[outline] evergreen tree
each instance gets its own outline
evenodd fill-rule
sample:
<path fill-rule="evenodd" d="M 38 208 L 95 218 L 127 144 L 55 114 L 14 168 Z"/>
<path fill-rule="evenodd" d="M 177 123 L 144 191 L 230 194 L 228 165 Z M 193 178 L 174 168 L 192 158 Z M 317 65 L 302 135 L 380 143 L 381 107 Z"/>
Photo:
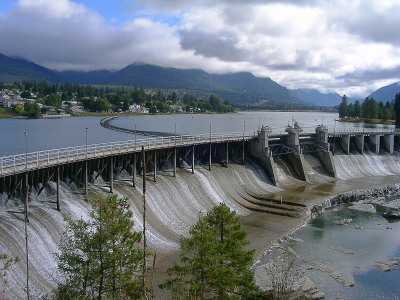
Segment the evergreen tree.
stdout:
<path fill-rule="evenodd" d="M 141 291 L 138 284 L 138 273 L 143 256 L 143 251 L 137 247 L 141 239 L 141 234 L 133 231 L 132 213 L 126 199 L 118 199 L 115 194 L 105 198 L 100 197 L 92 201 L 93 210 L 90 214 L 90 220 L 86 221 L 81 219 L 76 221 L 70 220 L 62 243 L 60 247 L 61 253 L 57 255 L 59 271 L 65 276 L 65 283 L 58 287 L 55 294 L 57 299 L 103 299 L 138 298 Z"/>
<path fill-rule="evenodd" d="M 394 105 L 395 123 L 396 127 L 400 127 L 400 93 L 397 93 L 395 97 Z"/>
<path fill-rule="evenodd" d="M 257 288 L 254 282 L 254 274 L 250 268 L 253 262 L 254 251 L 245 250 L 244 246 L 248 245 L 247 234 L 242 228 L 238 216 L 223 203 L 208 212 L 206 216 L 200 216 L 198 221 L 190 230 L 190 238 L 181 238 L 181 261 L 182 265 L 175 265 L 167 270 L 169 277 L 160 287 L 171 290 L 174 298 L 207 299 L 240 299 L 244 296 L 249 296 L 256 292 Z"/>
<path fill-rule="evenodd" d="M 339 118 L 343 118 L 347 116 L 348 103 L 348 99 L 346 95 L 343 95 L 341 103 L 339 105 Z"/>
<path fill-rule="evenodd" d="M 356 100 L 354 104 L 354 117 L 359 118 L 363 117 L 362 116 L 362 110 L 361 105 L 359 100 Z"/>

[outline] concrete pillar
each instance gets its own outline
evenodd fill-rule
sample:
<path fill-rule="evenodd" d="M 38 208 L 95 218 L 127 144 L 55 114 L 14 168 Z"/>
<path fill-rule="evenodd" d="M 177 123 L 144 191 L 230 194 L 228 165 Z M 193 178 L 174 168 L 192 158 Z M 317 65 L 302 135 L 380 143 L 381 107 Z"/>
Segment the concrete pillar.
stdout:
<path fill-rule="evenodd" d="M 243 139 L 242 148 L 242 165 L 246 164 L 245 163 L 245 142 Z"/>
<path fill-rule="evenodd" d="M 355 138 L 355 144 L 358 151 L 362 154 L 364 153 L 364 144 L 365 136 L 363 135 L 356 135 Z"/>
<path fill-rule="evenodd" d="M 173 157 L 173 176 L 176 177 L 176 168 L 177 154 L 177 150 L 178 149 L 174 148 Z"/>
<path fill-rule="evenodd" d="M 328 129 L 326 126 L 320 125 L 316 128 L 317 137 L 316 135 L 316 144 L 320 146 L 327 147 L 325 148 L 329 149 L 328 144 Z"/>
<path fill-rule="evenodd" d="M 300 146 L 300 142 L 299 137 L 300 133 L 304 130 L 297 124 L 299 123 L 295 122 L 294 126 L 288 126 L 285 130 L 288 134 L 286 145 L 290 147 L 291 148 L 296 149 L 297 153 L 301 153 Z"/>
<path fill-rule="evenodd" d="M 136 153 L 133 153 L 133 180 L 132 178 L 133 187 L 136 187 L 135 180 L 136 182 L 136 177 L 137 169 L 136 171 L 137 165 L 137 157 Z"/>
<path fill-rule="evenodd" d="M 110 159 L 109 171 L 110 183 L 110 193 L 113 193 L 113 173 L 114 161 L 114 157 L 111 156 Z"/>
<path fill-rule="evenodd" d="M 370 135 L 368 138 L 369 143 L 373 146 L 372 151 L 377 154 L 379 154 L 380 146 L 380 136 L 378 135 Z"/>
<path fill-rule="evenodd" d="M 317 151 L 316 154 L 318 158 L 322 165 L 328 173 L 329 175 L 335 178 L 337 177 L 336 174 L 336 170 L 335 165 L 333 161 L 333 154 L 329 151 Z"/>
<path fill-rule="evenodd" d="M 56 175 L 56 181 L 57 189 L 56 194 L 57 192 L 56 199 L 56 208 L 59 212 L 60 210 L 60 168 L 61 167 L 57 166 Z"/>
<path fill-rule="evenodd" d="M 192 145 L 192 174 L 194 174 L 195 158 L 195 147 L 196 146 Z"/>
<path fill-rule="evenodd" d="M 85 195 L 88 195 L 88 161 L 86 160 L 85 159 L 84 175 L 84 181 L 85 191 Z"/>
<path fill-rule="evenodd" d="M 157 168 L 157 152 L 158 151 L 154 150 L 154 154 L 153 165 L 154 166 L 153 171 L 153 178 L 154 182 L 156 182 Z"/>
<path fill-rule="evenodd" d="M 393 154 L 394 150 L 394 135 L 392 134 L 385 134 L 384 137 L 384 145 L 386 150 L 391 154 Z"/>
<path fill-rule="evenodd" d="M 339 142 L 342 149 L 345 153 L 346 154 L 350 154 L 350 135 L 340 135 L 340 137 Z"/>
<path fill-rule="evenodd" d="M 271 129 L 267 126 L 262 125 L 260 132 L 259 130 L 258 132 L 258 136 L 260 151 L 264 153 L 269 146 L 269 142 L 268 139 L 270 134 L 272 133 Z M 244 149 L 244 146 L 243 147 Z"/>
<path fill-rule="evenodd" d="M 229 144 L 227 141 L 226 146 L 226 167 L 230 166 L 229 165 Z"/>
<path fill-rule="evenodd" d="M 212 156 L 212 148 L 211 148 L 212 146 L 210 141 L 209 148 L 209 170 L 211 171 Z"/>

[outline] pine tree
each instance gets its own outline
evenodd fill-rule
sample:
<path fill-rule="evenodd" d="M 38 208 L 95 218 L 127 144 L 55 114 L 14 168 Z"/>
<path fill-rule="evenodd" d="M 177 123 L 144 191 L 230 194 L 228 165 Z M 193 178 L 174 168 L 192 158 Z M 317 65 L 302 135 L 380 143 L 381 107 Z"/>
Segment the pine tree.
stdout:
<path fill-rule="evenodd" d="M 206 216 L 200 216 L 198 221 L 190 230 L 190 237 L 181 239 L 181 261 L 182 265 L 176 265 L 167 270 L 169 277 L 160 287 L 173 291 L 173 297 L 178 298 L 203 299 L 239 299 L 243 296 L 248 296 L 258 291 L 254 281 L 254 274 L 250 268 L 253 262 L 254 251 L 245 250 L 244 246 L 248 245 L 247 234 L 242 228 L 238 216 L 223 203 L 208 212 Z"/>
<path fill-rule="evenodd" d="M 140 293 L 138 286 L 139 271 L 143 255 L 143 251 L 137 247 L 141 239 L 141 234 L 133 231 L 132 213 L 126 199 L 118 199 L 115 194 L 105 198 L 99 198 L 92 200 L 93 210 L 90 214 L 90 220 L 86 221 L 81 219 L 76 221 L 69 220 L 65 236 L 60 248 L 61 252 L 57 257 L 59 270 L 65 277 L 65 284 L 60 285 L 56 291 L 56 298 L 63 299 L 116 299 L 127 298 L 131 299 L 139 297 Z"/>
<path fill-rule="evenodd" d="M 347 116 L 348 104 L 348 99 L 346 95 L 343 95 L 342 100 L 339 106 L 339 118 L 343 118 Z"/>
<path fill-rule="evenodd" d="M 400 93 L 396 94 L 394 102 L 394 107 L 395 123 L 396 127 L 400 127 Z"/>

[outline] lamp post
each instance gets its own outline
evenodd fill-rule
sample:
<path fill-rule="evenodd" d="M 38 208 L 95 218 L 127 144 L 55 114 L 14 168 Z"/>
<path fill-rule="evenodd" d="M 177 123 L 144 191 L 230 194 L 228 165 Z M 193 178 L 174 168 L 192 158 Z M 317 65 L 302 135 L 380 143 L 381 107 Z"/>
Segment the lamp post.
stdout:
<path fill-rule="evenodd" d="M 28 151 L 27 142 L 28 133 L 25 132 L 24 134 L 25 136 L 25 168 L 26 170 L 28 166 L 27 163 L 27 155 Z"/>
<path fill-rule="evenodd" d="M 335 118 L 334 121 L 335 122 L 334 125 L 334 143 L 333 150 L 333 154 L 334 156 L 336 145 L 336 133 L 335 135 L 336 128 L 336 124 L 337 120 Z"/>
<path fill-rule="evenodd" d="M 176 144 L 177 134 L 176 123 L 174 123 L 174 137 L 175 147 L 176 149 Z"/>

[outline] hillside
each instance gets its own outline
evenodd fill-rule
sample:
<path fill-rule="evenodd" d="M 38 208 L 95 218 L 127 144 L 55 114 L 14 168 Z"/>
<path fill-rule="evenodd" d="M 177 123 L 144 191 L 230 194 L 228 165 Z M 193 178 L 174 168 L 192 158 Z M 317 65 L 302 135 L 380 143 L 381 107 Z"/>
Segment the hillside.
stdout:
<path fill-rule="evenodd" d="M 21 59 L 8 57 L 0 54 L 0 81 L 11 83 L 24 80 L 39 81 L 46 81 L 56 83 L 62 83 L 66 82 L 80 84 L 105 85 L 133 86 L 146 88 L 163 89 L 180 89 L 207 98 L 211 94 L 215 94 L 237 105 L 245 107 L 250 104 L 254 107 L 277 109 L 298 108 L 305 108 L 310 105 L 304 103 L 295 97 L 289 90 L 268 78 L 259 78 L 248 72 L 232 73 L 219 75 L 211 74 L 199 69 L 187 69 L 167 68 L 146 64 L 132 64 L 118 71 L 101 70 L 88 72 L 76 71 L 66 71 L 58 72 L 49 70 L 34 63 Z"/>
<path fill-rule="evenodd" d="M 59 75 L 55 72 L 34 63 L 20 58 L 13 58 L 0 54 L 0 81 L 6 83 L 12 83 L 21 81 L 26 80 L 34 81 L 38 81 L 59 82 L 60 80 Z"/>
<path fill-rule="evenodd" d="M 313 104 L 319 106 L 335 106 L 339 105 L 343 97 L 336 93 L 322 93 L 316 90 L 303 88 L 304 89 L 297 89 L 291 90 L 294 95 L 299 99 L 305 102 Z"/>
<path fill-rule="evenodd" d="M 400 93 L 400 82 L 397 82 L 390 85 L 382 87 L 370 94 L 368 97 L 371 98 L 371 97 L 378 101 L 382 101 L 385 102 L 394 100 L 395 97 L 397 93 Z"/>

